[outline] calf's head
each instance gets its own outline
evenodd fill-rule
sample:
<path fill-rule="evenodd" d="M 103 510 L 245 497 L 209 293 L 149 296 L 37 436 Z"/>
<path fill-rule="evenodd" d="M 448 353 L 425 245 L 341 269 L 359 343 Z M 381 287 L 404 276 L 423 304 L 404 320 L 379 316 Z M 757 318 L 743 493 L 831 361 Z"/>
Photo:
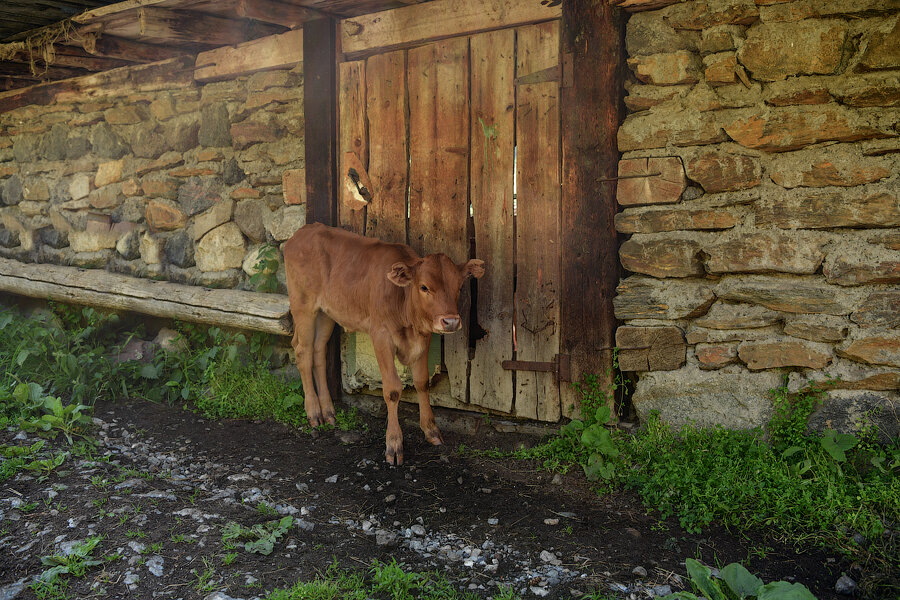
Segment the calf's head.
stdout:
<path fill-rule="evenodd" d="M 480 278 L 485 272 L 483 260 L 473 259 L 461 265 L 456 265 L 450 258 L 443 254 L 432 254 L 411 262 L 398 262 L 393 264 L 387 276 L 392 283 L 402 288 L 407 288 L 406 292 L 410 305 L 414 327 L 422 333 L 450 333 L 460 329 L 461 323 L 458 306 L 459 296 L 463 282 L 470 277 Z"/>

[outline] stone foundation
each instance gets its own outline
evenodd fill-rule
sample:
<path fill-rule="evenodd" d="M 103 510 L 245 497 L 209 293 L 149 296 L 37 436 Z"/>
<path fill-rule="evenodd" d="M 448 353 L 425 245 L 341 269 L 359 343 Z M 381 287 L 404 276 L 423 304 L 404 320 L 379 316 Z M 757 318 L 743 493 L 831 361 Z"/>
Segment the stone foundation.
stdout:
<path fill-rule="evenodd" d="M 655 409 L 670 423 L 722 424 L 738 428 L 763 425 L 772 413 L 770 389 L 780 386 L 786 371 L 792 392 L 812 381 L 840 378 L 811 422 L 814 427 L 853 430 L 861 420 L 874 419 L 886 435 L 897 436 L 900 378 L 900 79 L 900 11 L 895 3 L 875 0 L 849 3 L 803 1 L 695 0 L 631 15 L 627 25 L 628 79 L 627 118 L 619 130 L 620 166 L 618 231 L 629 236 L 620 249 L 621 264 L 631 273 L 622 280 L 615 301 L 621 366 L 639 373 L 632 403 L 642 419 Z"/>

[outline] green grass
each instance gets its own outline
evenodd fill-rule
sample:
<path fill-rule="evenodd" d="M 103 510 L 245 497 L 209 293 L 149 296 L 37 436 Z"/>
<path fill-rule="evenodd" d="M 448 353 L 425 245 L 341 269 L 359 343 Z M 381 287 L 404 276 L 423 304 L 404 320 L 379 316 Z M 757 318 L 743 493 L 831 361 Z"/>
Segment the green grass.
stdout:
<path fill-rule="evenodd" d="M 409 570 L 404 564 L 393 560 L 389 563 L 376 561 L 368 571 L 364 572 L 342 569 L 335 563 L 324 572 L 318 575 L 311 581 L 298 583 L 290 588 L 273 590 L 265 599 L 269 600 L 366 600 L 370 599 L 411 600 L 475 600 L 477 597 L 469 593 L 459 591 L 441 574 L 434 572 L 417 572 Z M 517 595 L 504 591 L 494 597 L 498 600 L 520 600 Z"/>
<path fill-rule="evenodd" d="M 251 364 L 246 366 L 218 368 L 212 368 L 208 370 L 209 389 L 197 402 L 198 407 L 203 414 L 210 418 L 238 418 L 258 420 L 270 420 L 298 427 L 305 427 L 306 419 L 302 404 L 302 397 L 295 385 L 286 381 L 271 373 L 265 365 Z"/>

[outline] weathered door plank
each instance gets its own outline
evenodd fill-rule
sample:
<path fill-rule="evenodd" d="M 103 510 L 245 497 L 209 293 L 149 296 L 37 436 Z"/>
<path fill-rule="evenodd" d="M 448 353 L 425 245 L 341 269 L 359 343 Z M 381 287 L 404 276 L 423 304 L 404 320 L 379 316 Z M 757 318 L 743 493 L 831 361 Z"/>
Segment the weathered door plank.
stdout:
<path fill-rule="evenodd" d="M 559 229 L 560 193 L 559 82 L 519 85 L 516 109 L 517 170 L 517 217 L 516 248 L 518 269 L 516 289 L 518 360 L 535 361 L 552 361 L 559 350 L 560 311 L 560 233 Z M 516 416 L 556 422 L 560 415 L 559 391 L 552 373 L 519 371 L 516 376 Z M 517 28 L 517 74 L 526 75 L 558 64 L 559 22 L 554 22 Z"/>
<path fill-rule="evenodd" d="M 410 183 L 409 198 L 409 244 L 421 255 L 442 251 L 458 263 L 468 259 L 468 242 L 466 232 L 468 212 L 468 149 L 469 145 L 468 42 L 467 38 L 457 38 L 410 49 L 408 54 Z M 462 330 L 444 338 L 444 361 L 449 375 L 451 394 L 455 400 L 466 401 L 466 385 L 468 365 L 468 317 L 470 300 L 466 284 L 460 297 L 460 314 L 463 320 Z"/>
<path fill-rule="evenodd" d="M 369 126 L 369 175 L 376 193 L 367 208 L 366 223 L 366 235 L 388 242 L 407 243 L 406 227 L 408 171 L 408 135 L 406 117 L 406 51 L 397 51 L 369 57 L 366 66 L 366 103 Z"/>
<path fill-rule="evenodd" d="M 488 265 L 486 275 L 477 282 L 478 292 L 477 321 L 487 334 L 477 341 L 470 371 L 470 402 L 483 407 L 509 413 L 512 409 L 514 396 L 512 372 L 502 369 L 501 362 L 512 358 L 513 290 L 513 167 L 514 158 L 515 96 L 513 81 L 515 74 L 515 32 L 511 28 L 470 37 L 472 74 L 471 111 L 471 202 L 475 221 L 476 255 Z"/>
<path fill-rule="evenodd" d="M 338 178 L 338 209 L 340 226 L 358 234 L 364 234 L 366 229 L 366 207 L 360 207 L 346 186 L 348 165 L 345 160 L 345 152 L 354 152 L 364 167 L 368 166 L 368 138 L 366 126 L 366 92 L 365 61 L 340 63 L 339 104 L 340 109 L 338 159 L 339 163 Z"/>

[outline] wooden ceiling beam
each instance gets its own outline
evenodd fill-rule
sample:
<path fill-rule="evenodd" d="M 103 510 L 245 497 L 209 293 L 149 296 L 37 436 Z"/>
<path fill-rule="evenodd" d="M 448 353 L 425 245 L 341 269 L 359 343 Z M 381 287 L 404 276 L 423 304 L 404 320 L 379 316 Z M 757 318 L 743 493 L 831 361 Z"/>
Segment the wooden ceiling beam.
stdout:
<path fill-rule="evenodd" d="M 230 19 L 203 13 L 175 11 L 156 7 L 147 7 L 139 10 L 139 29 L 141 37 L 166 40 L 174 43 L 195 44 L 206 44 L 214 46 L 236 45 L 256 38 L 283 32 L 283 28 L 268 24 Z"/>
<path fill-rule="evenodd" d="M 291 28 L 295 28 L 306 22 L 326 17 L 327 15 L 319 11 L 294 4 L 290 4 L 273 0 L 237 0 L 234 9 L 237 16 L 244 18 L 280 25 Z"/>
<path fill-rule="evenodd" d="M 75 77 L 89 73 L 89 71 L 82 69 L 59 67 L 37 68 L 37 74 L 32 73 L 30 64 L 24 63 L 5 61 L 0 64 L 0 76 L 10 76 L 25 79 L 32 79 L 38 81 L 46 79 L 54 80 Z"/>
<path fill-rule="evenodd" d="M 158 61 L 185 56 L 188 52 L 178 48 L 149 44 L 109 35 L 101 34 L 92 45 L 84 43 L 84 49 L 90 55 L 141 63 Z M 79 45 L 83 44 L 72 40 L 69 45 Z"/>
<path fill-rule="evenodd" d="M 54 56 L 48 65 L 56 67 L 67 67 L 83 69 L 96 72 L 134 64 L 132 61 L 95 56 L 89 54 L 79 47 L 60 44 L 54 44 Z M 27 51 L 23 51 L 11 58 L 16 62 L 29 62 L 33 59 L 38 65 L 45 65 L 43 55 L 38 52 L 32 56 Z"/>

